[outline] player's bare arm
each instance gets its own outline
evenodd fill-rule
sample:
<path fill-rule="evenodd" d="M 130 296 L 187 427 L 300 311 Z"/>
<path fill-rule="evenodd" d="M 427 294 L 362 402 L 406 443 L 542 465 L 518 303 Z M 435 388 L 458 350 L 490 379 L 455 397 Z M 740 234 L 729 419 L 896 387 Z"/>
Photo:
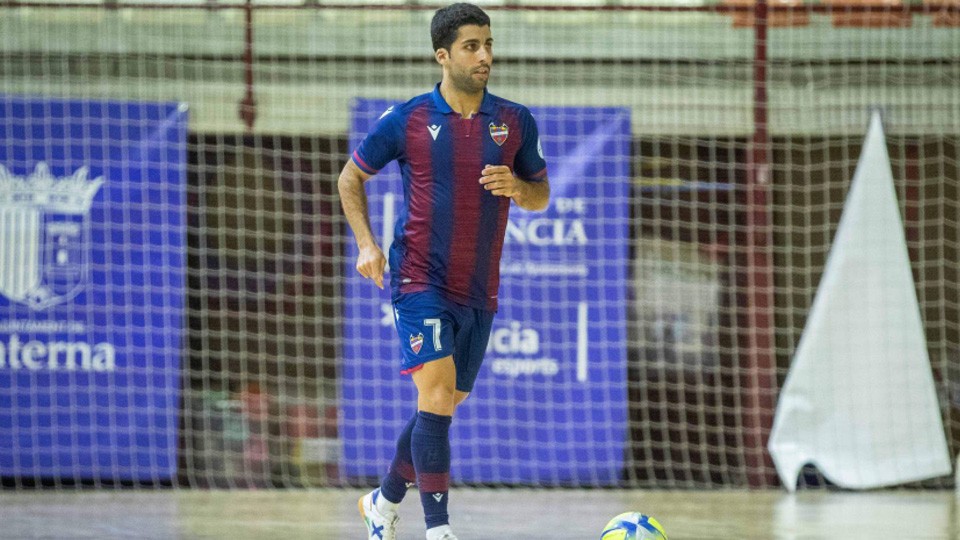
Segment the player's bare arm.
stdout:
<path fill-rule="evenodd" d="M 359 273 L 366 278 L 372 279 L 379 288 L 383 290 L 383 275 L 386 264 L 386 259 L 373 234 L 370 226 L 368 204 L 364 184 L 371 176 L 359 169 L 352 160 L 347 162 L 338 179 L 338 189 L 344 213 L 356 239 L 359 251 L 356 268 Z"/>
<path fill-rule="evenodd" d="M 497 196 L 511 197 L 517 205 L 527 210 L 538 211 L 544 210 L 549 203 L 550 191 L 549 183 L 547 179 L 537 182 L 529 182 L 516 177 L 507 165 L 486 165 L 482 172 L 480 182 L 486 190 Z"/>

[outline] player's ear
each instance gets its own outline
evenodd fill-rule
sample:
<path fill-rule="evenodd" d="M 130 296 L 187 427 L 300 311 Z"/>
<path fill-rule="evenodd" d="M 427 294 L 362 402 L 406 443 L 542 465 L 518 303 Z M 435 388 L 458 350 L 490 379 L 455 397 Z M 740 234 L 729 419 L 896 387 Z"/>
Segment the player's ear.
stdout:
<path fill-rule="evenodd" d="M 440 48 L 435 51 L 435 59 L 439 64 L 443 65 L 449 57 L 449 52 L 444 48 Z"/>

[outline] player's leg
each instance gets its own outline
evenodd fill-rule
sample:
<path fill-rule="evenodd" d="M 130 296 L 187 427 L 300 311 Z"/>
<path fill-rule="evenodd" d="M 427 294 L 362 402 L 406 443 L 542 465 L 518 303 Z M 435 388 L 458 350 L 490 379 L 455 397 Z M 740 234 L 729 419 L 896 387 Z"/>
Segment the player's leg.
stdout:
<path fill-rule="evenodd" d="M 399 435 L 396 445 L 396 451 L 387 473 L 381 480 L 380 490 L 384 500 L 381 504 L 383 509 L 394 511 L 405 496 L 408 488 L 415 484 L 416 478 L 411 451 L 411 442 L 412 432 L 417 420 L 417 414 L 413 414 Z"/>
<path fill-rule="evenodd" d="M 395 454 L 387 473 L 381 480 L 380 489 L 381 498 L 378 505 L 381 511 L 395 511 L 405 496 L 408 488 L 416 484 L 416 476 L 411 447 L 413 430 L 417 422 L 418 414 L 414 414 L 407 423 L 398 437 Z M 457 391 L 454 398 L 454 406 L 462 402 L 468 394 Z M 418 411 L 423 408 L 418 405 Z"/>
<path fill-rule="evenodd" d="M 402 295 L 394 305 L 396 328 L 400 338 L 402 358 L 401 373 L 417 373 L 436 361 L 448 357 L 453 348 L 453 329 L 449 318 L 443 314 L 443 304 L 436 294 L 427 292 Z M 413 455 L 413 437 L 420 415 L 418 411 L 401 432 L 398 438 L 396 452 L 387 474 L 381 481 L 381 486 L 363 497 L 358 503 L 368 531 L 368 539 L 396 539 L 397 521 L 397 509 L 407 490 L 416 481 L 415 462 Z M 438 392 L 426 392 L 426 395 L 434 395 Z M 430 368 L 428 374 L 435 370 Z"/>
<path fill-rule="evenodd" d="M 456 369 L 452 355 L 424 364 L 422 368 L 412 374 L 418 390 L 418 418 L 412 434 L 411 447 L 420 495 L 426 523 L 428 539 L 445 537 L 454 538 L 449 529 L 448 500 L 449 496 L 450 448 L 449 431 L 455 406 Z"/>
<path fill-rule="evenodd" d="M 457 306 L 433 291 L 401 295 L 395 303 L 395 316 L 403 357 L 402 373 L 410 373 L 418 391 L 417 418 L 411 431 L 410 450 L 428 529 L 448 524 L 447 503 L 449 485 L 450 455 L 449 430 L 455 405 L 455 392 L 457 373 L 452 355 L 454 351 L 456 324 L 451 308 Z"/>
<path fill-rule="evenodd" d="M 456 405 L 455 398 L 457 372 L 453 356 L 449 356 L 426 363 L 411 375 L 418 391 L 418 411 L 447 416 L 452 416 Z"/>
<path fill-rule="evenodd" d="M 472 390 L 481 366 L 492 326 L 493 313 L 452 304 L 447 306 L 455 325 L 453 351 L 453 358 L 427 363 L 422 371 L 430 370 L 429 379 L 425 374 L 418 384 L 421 414 L 426 410 L 432 410 L 452 416 L 457 406 L 467 398 Z M 417 470 L 425 516 L 430 512 L 447 518 L 446 509 L 449 498 L 448 493 L 440 494 L 425 492 L 420 465 Z M 447 519 L 432 521 L 427 517 L 427 539 L 456 540 Z M 449 472 L 441 478 L 447 485 L 431 486 L 438 489 L 445 487 L 449 490 Z M 451 417 L 438 415 L 436 419 Z"/>

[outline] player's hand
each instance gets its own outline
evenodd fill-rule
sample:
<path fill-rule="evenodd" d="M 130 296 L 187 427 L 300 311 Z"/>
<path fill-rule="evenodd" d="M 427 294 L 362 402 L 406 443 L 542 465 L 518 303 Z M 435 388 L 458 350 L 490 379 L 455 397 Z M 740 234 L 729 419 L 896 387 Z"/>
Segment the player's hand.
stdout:
<path fill-rule="evenodd" d="M 493 195 L 513 198 L 520 194 L 523 181 L 514 176 L 509 167 L 504 165 L 486 165 L 482 171 L 480 181 L 486 191 L 490 191 Z"/>
<path fill-rule="evenodd" d="M 355 269 L 365 278 L 372 279 L 379 288 L 383 290 L 383 276 L 386 264 L 386 259 L 381 249 L 375 244 L 369 244 L 371 245 L 361 246 Z"/>

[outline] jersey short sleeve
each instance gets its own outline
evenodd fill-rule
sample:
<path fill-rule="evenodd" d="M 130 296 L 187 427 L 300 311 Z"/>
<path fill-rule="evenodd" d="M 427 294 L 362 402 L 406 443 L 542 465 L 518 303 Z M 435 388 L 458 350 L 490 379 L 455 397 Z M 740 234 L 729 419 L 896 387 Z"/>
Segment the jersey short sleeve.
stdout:
<path fill-rule="evenodd" d="M 523 137 L 520 147 L 516 155 L 513 170 L 518 177 L 528 181 L 542 181 L 546 176 L 546 163 L 544 158 L 537 125 L 535 120 L 529 110 L 523 107 L 519 116 Z"/>
<path fill-rule="evenodd" d="M 353 153 L 352 158 L 356 165 L 367 174 L 375 174 L 393 160 L 398 158 L 402 153 L 404 140 L 403 119 L 402 115 L 390 107 L 381 117 L 375 125 L 373 129 L 364 139 Z"/>

